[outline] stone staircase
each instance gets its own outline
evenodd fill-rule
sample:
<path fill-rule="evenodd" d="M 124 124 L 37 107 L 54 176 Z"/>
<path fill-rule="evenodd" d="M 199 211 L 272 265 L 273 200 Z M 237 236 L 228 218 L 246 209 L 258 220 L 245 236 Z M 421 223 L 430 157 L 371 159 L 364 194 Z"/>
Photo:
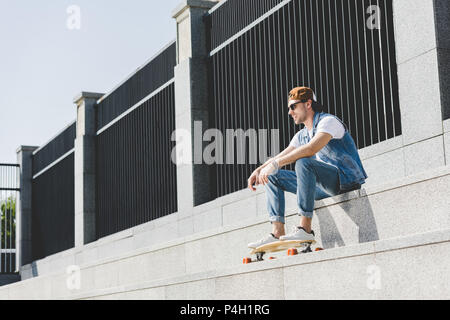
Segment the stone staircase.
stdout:
<path fill-rule="evenodd" d="M 364 187 L 364 189 L 317 202 L 313 228 L 319 243 L 324 251 L 289 257 L 282 253 L 274 260 L 242 265 L 242 259 L 248 255 L 247 243 L 265 235 L 270 229 L 265 210 L 265 195 L 263 189 L 257 192 L 241 191 L 196 208 L 193 212 L 181 212 L 117 234 L 80 248 L 75 248 L 44 259 L 22 269 L 22 282 L 0 287 L 0 299 L 337 299 L 401 299 L 450 298 L 450 196 L 450 167 L 442 167 L 380 185 Z M 287 197 L 287 228 L 297 223 L 295 196 Z M 69 289 L 68 282 L 74 277 L 67 273 L 67 266 L 79 266 L 80 289 Z"/>

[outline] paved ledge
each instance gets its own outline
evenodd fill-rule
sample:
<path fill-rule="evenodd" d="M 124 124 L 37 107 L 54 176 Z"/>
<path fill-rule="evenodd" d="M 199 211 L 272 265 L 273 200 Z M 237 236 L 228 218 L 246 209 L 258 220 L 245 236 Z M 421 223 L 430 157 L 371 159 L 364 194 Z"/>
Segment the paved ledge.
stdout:
<path fill-rule="evenodd" d="M 402 135 L 397 137 L 393 138 L 367 147 L 359 150 L 359 154 L 362 161 L 370 159 L 384 154 L 401 148 L 403 147 L 403 139 Z"/>
<path fill-rule="evenodd" d="M 147 282 L 91 291 L 87 293 L 73 296 L 69 299 L 86 299 L 121 293 L 183 284 L 233 276 L 270 270 L 323 262 L 362 256 L 379 254 L 385 252 L 438 244 L 450 242 L 450 229 L 422 234 L 419 234 L 395 239 L 383 240 L 351 246 L 326 250 L 309 254 L 275 260 L 271 260 L 252 264 L 212 271 L 193 274 Z"/>
<path fill-rule="evenodd" d="M 405 186 L 448 175 L 450 175 L 450 165 L 436 168 L 414 175 L 409 176 L 396 179 L 387 183 L 374 186 L 367 186 L 363 185 L 361 190 L 352 192 L 322 200 L 316 202 L 316 209 L 325 206 L 351 200 L 361 196 L 373 195 L 380 192 L 387 191 Z M 203 205 L 196 207 L 194 213 L 199 213 L 247 199 L 253 196 L 264 194 L 265 190 L 263 188 L 259 188 L 255 193 L 248 190 L 239 191 L 225 196 Z"/>
<path fill-rule="evenodd" d="M 387 191 L 415 184 L 442 177 L 450 175 L 450 165 L 446 166 L 443 166 L 426 171 L 413 175 L 397 179 L 387 183 L 376 186 L 372 186 L 364 187 L 360 191 L 361 196 L 373 195 L 378 193 Z"/>

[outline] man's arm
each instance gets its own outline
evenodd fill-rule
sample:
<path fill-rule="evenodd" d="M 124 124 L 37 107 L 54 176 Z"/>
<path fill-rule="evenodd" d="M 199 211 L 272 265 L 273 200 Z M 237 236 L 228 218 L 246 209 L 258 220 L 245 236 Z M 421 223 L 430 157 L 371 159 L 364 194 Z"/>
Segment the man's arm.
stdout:
<path fill-rule="evenodd" d="M 271 164 L 273 160 L 280 159 L 285 156 L 289 154 L 296 149 L 292 146 L 288 146 L 286 149 L 274 158 L 269 159 L 268 161 L 254 171 L 248 180 L 248 188 L 253 191 L 257 191 L 254 187 L 255 183 L 257 186 L 259 183 L 259 175 L 262 169 Z"/>
<path fill-rule="evenodd" d="M 279 154 L 273 158 L 270 159 L 264 164 L 255 170 L 256 171 L 259 173 L 264 168 L 271 163 L 272 163 L 273 160 L 277 160 L 281 159 L 289 154 L 295 150 L 297 149 L 291 146 L 288 146 L 286 149 Z"/>
<path fill-rule="evenodd" d="M 331 141 L 332 137 L 329 133 L 319 133 L 307 144 L 302 146 L 283 156 L 274 160 L 278 161 L 277 162 L 280 168 L 296 162 L 298 160 L 303 158 L 307 158 L 311 157 L 315 155 L 322 149 Z"/>
<path fill-rule="evenodd" d="M 332 138 L 331 134 L 325 133 L 319 133 L 306 145 L 301 146 L 286 154 L 274 160 L 277 162 L 279 168 L 281 168 L 292 163 L 294 163 L 298 160 L 304 158 L 308 158 L 313 156 L 318 153 L 321 149 L 327 145 Z M 269 164 L 265 166 L 267 167 L 261 171 L 258 178 L 258 182 L 264 185 L 269 182 L 267 177 L 272 174 L 276 169 L 272 163 L 273 158 Z"/>

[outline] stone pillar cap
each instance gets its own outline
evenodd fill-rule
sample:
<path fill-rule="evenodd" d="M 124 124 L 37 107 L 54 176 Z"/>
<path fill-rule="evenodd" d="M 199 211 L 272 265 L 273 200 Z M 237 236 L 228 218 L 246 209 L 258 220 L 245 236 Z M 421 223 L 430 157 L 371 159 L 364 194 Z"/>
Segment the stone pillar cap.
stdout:
<path fill-rule="evenodd" d="M 34 151 L 40 147 L 34 146 L 21 146 L 16 149 L 16 153 L 23 152 L 23 151 L 27 151 L 31 152 Z"/>
<path fill-rule="evenodd" d="M 181 14 L 188 8 L 199 8 L 210 9 L 215 6 L 219 2 L 218 0 L 214 1 L 202 0 L 183 0 L 172 12 L 172 18 L 176 18 Z"/>
<path fill-rule="evenodd" d="M 78 105 L 82 101 L 88 99 L 93 99 L 98 100 L 105 95 L 103 93 L 87 92 L 82 91 L 74 97 L 73 102 L 73 103 Z"/>

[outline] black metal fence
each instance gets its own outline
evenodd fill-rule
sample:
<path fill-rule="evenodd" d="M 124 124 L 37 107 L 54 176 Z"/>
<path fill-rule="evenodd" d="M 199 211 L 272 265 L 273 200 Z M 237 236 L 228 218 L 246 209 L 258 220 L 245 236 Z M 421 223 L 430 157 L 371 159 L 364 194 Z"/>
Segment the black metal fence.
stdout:
<path fill-rule="evenodd" d="M 134 75 L 119 86 L 111 93 L 102 98 L 97 107 L 97 125 L 98 131 L 129 109 L 131 108 L 174 77 L 174 67 L 176 64 L 176 42 L 173 42 L 137 71 Z"/>
<path fill-rule="evenodd" d="M 41 148 L 35 151 L 33 155 L 33 175 L 36 175 L 64 155 L 69 152 L 74 148 L 74 142 L 76 135 L 76 122 L 73 122 L 47 144 Z"/>
<path fill-rule="evenodd" d="M 174 144 L 171 140 L 171 135 L 175 128 L 174 87 L 174 68 L 176 64 L 176 43 L 172 42 L 128 79 L 109 94 L 104 96 L 96 106 L 97 144 L 96 164 L 97 168 L 96 190 L 97 204 L 97 239 L 175 212 L 177 208 L 176 183 L 176 168 L 170 158 Z M 74 141 L 76 137 L 76 123 L 74 122 L 43 147 L 33 152 L 32 165 L 33 179 L 32 205 L 33 209 L 32 232 L 32 261 L 22 261 L 25 264 L 74 247 Z"/>
<path fill-rule="evenodd" d="M 17 220 L 16 215 L 16 205 L 19 198 L 20 186 L 20 169 L 18 165 L 12 164 L 0 164 L 0 274 L 11 274 L 16 272 L 16 224 Z"/>
<path fill-rule="evenodd" d="M 326 111 L 339 117 L 347 124 L 358 147 L 362 148 L 401 135 L 401 130 L 392 10 L 392 3 L 388 0 L 304 0 L 286 1 L 270 10 L 261 18 L 231 38 L 222 34 L 224 29 L 239 30 L 230 26 L 231 12 L 242 12 L 236 18 L 243 20 L 232 25 L 245 26 L 245 14 L 240 10 L 241 0 L 227 0 L 228 4 L 218 7 L 208 18 L 207 22 L 211 27 L 211 36 L 212 99 L 215 127 L 224 132 L 228 129 L 279 129 L 281 150 L 286 147 L 298 129 L 289 119 L 287 104 L 288 92 L 294 87 L 304 85 L 311 87 L 316 91 L 319 101 L 326 106 Z M 246 188 L 246 180 L 257 165 L 225 165 L 216 165 L 217 197 Z M 227 39 L 220 46 L 217 39 Z M 253 11 L 265 11 L 264 7 L 258 10 L 252 7 Z M 373 28 L 373 21 L 379 22 Z"/>
<path fill-rule="evenodd" d="M 285 0 L 238 0 L 236 1 L 222 1 L 219 6 L 215 7 L 210 11 L 210 15 L 209 17 L 212 24 L 211 44 L 212 48 L 215 48 L 239 32 L 269 11 L 284 1 Z"/>
<path fill-rule="evenodd" d="M 73 123 L 64 130 L 43 147 L 37 150 L 33 154 L 32 207 L 33 216 L 32 220 L 32 261 L 22 261 L 25 264 L 74 247 L 74 221 L 75 217 L 74 196 L 74 142 L 76 135 L 76 123 Z"/>
<path fill-rule="evenodd" d="M 108 125 L 103 120 L 98 123 L 96 169 L 97 239 L 176 212 L 177 204 L 176 166 L 171 160 L 171 153 L 175 143 L 171 141 L 171 136 L 175 128 L 175 111 L 173 70 L 176 64 L 175 55 L 175 45 L 170 45 L 153 60 L 141 69 L 144 73 L 138 73 L 128 80 L 130 84 L 140 82 L 134 79 L 156 79 L 151 86 L 144 86 L 148 89 L 136 95 L 131 87 L 114 92 L 109 96 L 118 101 L 114 109 L 123 111 L 112 113 L 115 117 Z M 106 114 L 107 108 L 103 105 L 104 101 L 99 104 L 97 109 L 99 114 Z M 133 106 L 136 101 L 140 101 L 141 97 L 148 97 L 145 101 Z"/>

